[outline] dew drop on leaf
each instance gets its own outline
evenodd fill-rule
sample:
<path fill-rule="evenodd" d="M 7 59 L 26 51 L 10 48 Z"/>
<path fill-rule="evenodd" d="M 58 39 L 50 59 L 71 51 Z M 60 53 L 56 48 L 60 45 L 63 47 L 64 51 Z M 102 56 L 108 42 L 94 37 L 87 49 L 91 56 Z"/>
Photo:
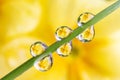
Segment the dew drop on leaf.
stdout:
<path fill-rule="evenodd" d="M 56 39 L 59 41 L 64 38 L 66 38 L 69 34 L 70 36 L 70 34 L 72 31 L 73 30 L 66 26 L 62 26 L 60 27 L 56 30 L 55 35 Z"/>
<path fill-rule="evenodd" d="M 31 55 L 34 57 L 41 54 L 44 50 L 45 52 L 45 50 L 47 47 L 45 44 L 39 41 L 40 42 L 35 42 L 35 43 L 31 45 L 30 50 Z"/>
<path fill-rule="evenodd" d="M 39 57 L 34 63 L 34 67 L 38 70 L 43 72 L 48 70 L 52 67 L 53 61 L 52 56 L 50 55 L 48 56 L 47 56 L 41 59 Z"/>
<path fill-rule="evenodd" d="M 69 43 L 66 43 L 61 46 L 57 49 L 57 54 L 64 57 L 69 56 L 71 52 L 72 46 L 71 42 L 67 42 Z"/>

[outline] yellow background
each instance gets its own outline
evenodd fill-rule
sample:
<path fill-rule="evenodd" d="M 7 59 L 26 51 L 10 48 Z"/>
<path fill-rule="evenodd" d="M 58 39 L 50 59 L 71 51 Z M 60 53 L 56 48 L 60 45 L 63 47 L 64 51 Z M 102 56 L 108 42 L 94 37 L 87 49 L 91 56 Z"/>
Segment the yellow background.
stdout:
<path fill-rule="evenodd" d="M 54 34 L 56 29 L 61 26 L 68 26 L 74 30 L 77 26 L 77 19 L 80 14 L 84 12 L 90 12 L 94 14 L 96 14 L 117 0 L 0 0 L 0 77 L 2 77 L 9 72 L 24 62 L 28 60 L 31 56 L 29 51 L 30 47 L 31 44 L 37 41 L 41 41 L 49 45 L 55 42 L 55 38 Z M 95 36 L 93 40 L 89 43 L 81 43 L 79 40 L 75 39 L 73 41 L 73 47 L 72 54 L 68 57 L 64 58 L 59 56 L 55 53 L 53 55 L 53 64 L 52 68 L 48 71 L 46 72 L 42 72 L 38 71 L 33 67 L 31 68 L 27 71 L 17 78 L 14 80 L 120 80 L 120 9 L 117 9 L 117 10 L 93 26 L 95 26 Z"/>

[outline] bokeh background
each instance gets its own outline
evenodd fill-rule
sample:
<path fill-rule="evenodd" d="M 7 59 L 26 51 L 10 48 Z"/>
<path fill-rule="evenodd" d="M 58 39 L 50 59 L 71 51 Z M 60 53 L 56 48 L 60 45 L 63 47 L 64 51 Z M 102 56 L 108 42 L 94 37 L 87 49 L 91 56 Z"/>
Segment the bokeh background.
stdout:
<path fill-rule="evenodd" d="M 84 12 L 90 12 L 94 14 L 96 14 L 108 6 L 116 1 L 117 0 L 0 0 L 0 78 L 24 62 L 31 58 L 30 51 L 29 52 L 30 46 L 31 44 L 37 41 L 41 41 L 47 44 L 48 45 L 50 45 L 56 41 L 54 36 L 55 30 L 59 27 L 64 25 L 74 29 L 77 27 L 77 19 L 80 14 Z M 77 39 L 73 39 L 73 47 L 72 54 L 68 57 L 64 58 L 57 55 L 57 54 L 53 53 L 53 58 L 54 60 L 52 68 L 49 71 L 45 72 L 41 72 L 37 70 L 33 67 L 31 68 L 20 76 L 15 79 L 16 80 L 120 80 L 120 9 L 117 9 L 117 10 L 102 20 L 95 24 L 95 36 L 93 40 L 91 42 L 87 43 L 82 43 L 78 40 Z"/>

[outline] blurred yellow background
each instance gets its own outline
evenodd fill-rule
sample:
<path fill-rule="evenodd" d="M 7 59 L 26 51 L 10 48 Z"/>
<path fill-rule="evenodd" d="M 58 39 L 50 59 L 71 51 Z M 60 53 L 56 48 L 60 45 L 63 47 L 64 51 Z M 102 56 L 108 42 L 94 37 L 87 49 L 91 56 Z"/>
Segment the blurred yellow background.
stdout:
<path fill-rule="evenodd" d="M 77 19 L 80 14 L 84 12 L 90 12 L 94 14 L 96 14 L 117 0 L 0 0 L 0 78 L 24 62 L 31 58 L 30 51 L 29 53 L 30 45 L 33 43 L 37 41 L 41 41 L 49 45 L 55 42 L 55 38 L 54 34 L 56 29 L 61 26 L 68 26 L 74 30 L 77 26 Z M 16 80 L 120 80 L 120 9 L 117 9 L 117 10 L 96 24 L 95 25 L 95 37 L 91 42 L 87 43 L 81 43 L 79 40 L 75 39 L 73 41 L 73 47 L 72 54 L 68 57 L 64 58 L 57 55 L 58 54 L 53 54 L 53 60 L 54 60 L 52 68 L 48 71 L 46 72 L 42 72 L 38 71 L 33 67 L 31 68 L 20 76 L 15 79 Z"/>

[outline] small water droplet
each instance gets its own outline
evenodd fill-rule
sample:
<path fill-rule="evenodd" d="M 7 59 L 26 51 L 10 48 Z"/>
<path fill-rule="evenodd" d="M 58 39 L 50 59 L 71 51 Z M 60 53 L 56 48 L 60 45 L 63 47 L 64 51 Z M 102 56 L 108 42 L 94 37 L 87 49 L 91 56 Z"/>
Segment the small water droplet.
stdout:
<path fill-rule="evenodd" d="M 47 56 L 41 59 L 39 57 L 34 63 L 34 67 L 38 70 L 43 72 L 48 70 L 52 67 L 53 61 L 52 56 L 50 55 L 48 56 Z"/>
<path fill-rule="evenodd" d="M 72 46 L 71 42 L 67 43 L 66 43 L 59 47 L 57 50 L 58 55 L 65 57 L 70 55 L 72 47 Z"/>
<path fill-rule="evenodd" d="M 89 42 L 94 38 L 95 32 L 93 24 L 92 26 L 88 27 L 88 28 L 76 37 L 82 42 Z M 85 23 L 87 22 L 94 17 L 94 15 L 88 12 L 84 12 L 86 13 L 81 14 L 78 19 L 78 26 L 80 27 Z"/>
<path fill-rule="evenodd" d="M 59 41 L 64 38 L 68 36 L 72 31 L 73 30 L 66 26 L 62 26 L 60 27 L 56 30 L 55 35 L 56 39 Z"/>
<path fill-rule="evenodd" d="M 92 13 L 86 12 L 82 14 L 78 17 L 78 26 L 81 26 L 85 23 L 92 19 L 94 16 Z"/>
<path fill-rule="evenodd" d="M 34 57 L 41 54 L 47 47 L 44 43 L 40 42 L 35 42 L 35 43 L 31 45 L 30 50 L 31 55 Z"/>

